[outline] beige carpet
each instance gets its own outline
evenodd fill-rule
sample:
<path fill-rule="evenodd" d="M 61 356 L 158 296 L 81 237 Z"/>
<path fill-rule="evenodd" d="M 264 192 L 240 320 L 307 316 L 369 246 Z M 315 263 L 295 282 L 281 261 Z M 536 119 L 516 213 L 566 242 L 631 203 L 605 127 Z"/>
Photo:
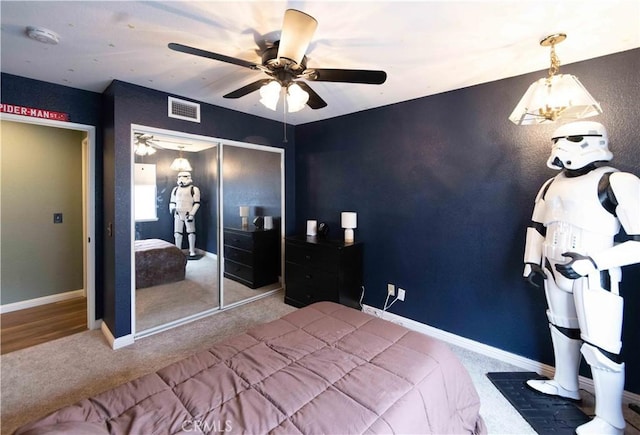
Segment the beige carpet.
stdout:
<path fill-rule="evenodd" d="M 188 260 L 186 268 L 186 275 L 184 280 L 173 283 L 164 284 L 136 290 L 136 332 L 140 332 L 145 330 L 212 309 L 219 307 L 219 295 L 217 281 L 217 258 L 209 256 L 204 256 L 197 260 Z M 281 287 L 279 283 L 255 289 L 250 288 L 230 279 L 225 278 L 223 285 L 225 306 L 268 292 Z"/>

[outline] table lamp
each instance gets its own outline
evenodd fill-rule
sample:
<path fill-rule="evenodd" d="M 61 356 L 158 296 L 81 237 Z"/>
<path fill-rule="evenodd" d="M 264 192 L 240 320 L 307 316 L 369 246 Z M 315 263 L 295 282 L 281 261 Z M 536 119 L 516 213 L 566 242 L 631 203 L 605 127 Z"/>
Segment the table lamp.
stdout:
<path fill-rule="evenodd" d="M 247 228 L 248 226 L 249 207 L 247 206 L 240 206 L 239 209 L 239 214 L 242 219 L 242 228 Z"/>
<path fill-rule="evenodd" d="M 357 227 L 357 212 L 341 212 L 341 227 L 345 229 L 344 235 L 344 239 L 345 243 L 354 243 L 354 233 L 353 229 Z"/>

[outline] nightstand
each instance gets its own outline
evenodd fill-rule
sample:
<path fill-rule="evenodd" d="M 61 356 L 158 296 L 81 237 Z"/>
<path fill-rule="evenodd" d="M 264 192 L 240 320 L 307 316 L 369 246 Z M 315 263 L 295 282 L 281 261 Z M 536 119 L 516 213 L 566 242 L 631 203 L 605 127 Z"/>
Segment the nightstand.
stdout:
<path fill-rule="evenodd" d="M 224 277 L 241 283 L 253 289 L 277 282 L 280 271 L 280 262 L 278 234 L 275 229 L 266 230 L 250 229 L 224 228 Z"/>
<path fill-rule="evenodd" d="M 363 278 L 363 243 L 346 244 L 341 240 L 329 240 L 315 237 L 299 236 L 285 237 L 285 302 L 290 305 L 301 307 L 319 301 L 331 301 L 360 309 L 359 301 L 362 290 Z"/>

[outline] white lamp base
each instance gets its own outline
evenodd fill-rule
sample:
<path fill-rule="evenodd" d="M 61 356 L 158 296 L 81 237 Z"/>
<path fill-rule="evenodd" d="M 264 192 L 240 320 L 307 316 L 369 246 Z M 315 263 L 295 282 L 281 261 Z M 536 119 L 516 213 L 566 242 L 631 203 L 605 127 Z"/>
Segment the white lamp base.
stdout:
<path fill-rule="evenodd" d="M 243 229 L 248 227 L 248 217 L 243 216 L 241 217 L 242 221 L 242 225 L 241 223 Z"/>
<path fill-rule="evenodd" d="M 347 228 L 344 233 L 344 239 L 345 243 L 353 243 L 354 241 L 354 233 L 353 229 Z"/>

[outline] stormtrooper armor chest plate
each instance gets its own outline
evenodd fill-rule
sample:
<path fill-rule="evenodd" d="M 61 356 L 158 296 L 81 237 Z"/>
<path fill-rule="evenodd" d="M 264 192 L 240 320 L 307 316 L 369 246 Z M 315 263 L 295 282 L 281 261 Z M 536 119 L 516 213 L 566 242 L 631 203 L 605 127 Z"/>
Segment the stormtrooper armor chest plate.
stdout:
<path fill-rule="evenodd" d="M 545 257 L 565 261 L 561 254 L 568 251 L 577 252 L 587 255 L 593 252 L 612 246 L 614 235 L 618 233 L 620 228 L 618 220 L 603 207 L 598 196 L 598 184 L 604 173 L 613 171 L 612 168 L 602 167 L 578 177 L 568 177 L 563 173 L 556 176 L 544 196 L 545 213 L 543 223 L 547 228 L 547 233 L 545 239 Z"/>
<path fill-rule="evenodd" d="M 193 205 L 193 199 L 192 192 L 190 184 L 189 186 L 181 186 L 177 187 L 175 194 L 176 210 L 179 212 L 183 212 L 190 211 Z"/>

